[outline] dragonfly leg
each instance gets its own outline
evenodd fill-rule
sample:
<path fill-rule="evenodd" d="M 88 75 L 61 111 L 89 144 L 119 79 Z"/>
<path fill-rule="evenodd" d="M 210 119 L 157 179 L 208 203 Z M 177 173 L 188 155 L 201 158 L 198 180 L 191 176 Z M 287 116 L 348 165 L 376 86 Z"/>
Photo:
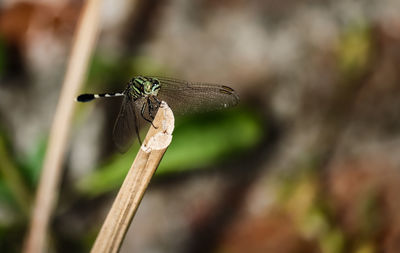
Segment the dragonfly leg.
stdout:
<path fill-rule="evenodd" d="M 140 143 L 141 146 L 142 144 L 142 143 L 139 132 L 138 125 L 139 124 L 135 124 L 135 131 L 138 138 L 139 143 Z"/>
<path fill-rule="evenodd" d="M 156 128 L 153 123 L 152 120 L 149 119 L 145 117 L 144 113 L 146 108 L 146 103 L 143 103 L 143 105 L 141 109 L 141 114 L 142 118 L 149 122 L 150 123 L 151 123 L 154 128 Z M 147 103 L 148 105 L 148 102 Z"/>
<path fill-rule="evenodd" d="M 151 100 L 150 102 L 150 98 L 147 98 L 147 105 L 149 114 L 152 120 L 154 120 L 154 116 L 152 110 L 153 112 L 153 108 L 154 110 Z"/>
<path fill-rule="evenodd" d="M 161 101 L 155 96 L 153 96 L 153 97 L 158 104 L 159 107 L 161 105 Z"/>
<path fill-rule="evenodd" d="M 152 119 L 153 121 L 154 119 L 153 110 L 154 108 L 152 103 L 150 99 L 151 98 L 147 98 L 147 103 L 149 114 Z M 152 122 L 152 126 L 157 129 L 157 128 Z"/>

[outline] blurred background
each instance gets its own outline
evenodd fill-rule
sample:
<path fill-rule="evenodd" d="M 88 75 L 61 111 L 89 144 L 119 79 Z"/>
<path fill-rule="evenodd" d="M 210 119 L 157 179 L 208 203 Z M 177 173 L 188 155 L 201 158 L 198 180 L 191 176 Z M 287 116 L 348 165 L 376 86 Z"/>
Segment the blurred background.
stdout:
<path fill-rule="evenodd" d="M 120 252 L 272 252 L 276 253 L 303 252 L 342 253 L 400 252 L 400 0 L 362 1 L 340 0 L 315 1 L 235 0 L 216 1 L 206 0 L 118 1 L 104 0 L 101 16 L 101 34 L 92 59 L 82 93 L 117 92 L 123 90 L 129 79 L 136 75 L 168 76 L 191 81 L 218 83 L 230 86 L 237 91 L 241 99 L 239 106 L 222 111 L 193 115 L 177 116 L 173 141 L 149 187 L 127 234 Z M 20 252 L 46 148 L 49 131 L 58 99 L 74 32 L 83 1 L 30 1 L 2 0 L 0 4 L 0 252 Z M 118 98 L 77 105 L 66 156 L 58 202 L 50 228 L 50 252 L 88 252 L 139 147 L 138 142 L 125 154 L 118 153 L 112 141 L 112 129 L 122 101 Z"/>

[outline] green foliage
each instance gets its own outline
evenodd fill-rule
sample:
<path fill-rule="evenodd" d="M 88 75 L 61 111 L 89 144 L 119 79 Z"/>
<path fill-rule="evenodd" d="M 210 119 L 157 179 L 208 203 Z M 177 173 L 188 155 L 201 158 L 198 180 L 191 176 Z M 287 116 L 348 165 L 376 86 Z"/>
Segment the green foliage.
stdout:
<path fill-rule="evenodd" d="M 288 213 L 292 219 L 298 230 L 303 237 L 315 240 L 319 245 L 322 253 L 339 253 L 344 252 L 346 244 L 346 238 L 344 232 L 332 222 L 333 211 L 324 192 L 321 188 L 319 173 L 316 169 L 315 165 L 315 158 L 305 159 L 299 165 L 297 169 L 287 178 L 283 178 L 278 186 L 278 200 Z"/>
<path fill-rule="evenodd" d="M 3 175 L 1 175 L 0 180 L 0 202 L 4 205 L 11 206 L 15 206 L 16 203 L 14 202 L 16 201 L 12 193 L 6 183 L 6 179 L 7 180 Z M 1 220 L 0 223 L 2 225 L 3 225 Z"/>
<path fill-rule="evenodd" d="M 155 73 L 163 73 L 167 72 L 163 65 L 161 65 L 155 62 L 151 59 L 147 57 L 142 56 L 138 56 L 130 59 L 129 60 L 129 64 L 131 72 L 129 73 L 140 73 L 141 75 L 156 76 Z"/>
<path fill-rule="evenodd" d="M 372 186 L 368 189 L 366 189 L 356 201 L 357 205 L 356 206 L 357 219 L 358 229 L 359 238 L 368 241 L 372 238 L 378 236 L 382 231 L 383 225 L 383 212 L 382 207 L 379 202 L 380 189 Z"/>
<path fill-rule="evenodd" d="M 173 135 L 173 140 L 162 161 L 157 171 L 156 176 L 203 168 L 222 161 L 234 156 L 236 154 L 256 145 L 264 134 L 260 117 L 244 109 L 237 109 L 233 109 L 204 114 L 190 115 L 178 120 Z M 115 189 L 121 184 L 126 174 L 132 163 L 139 146 L 137 142 L 126 155 L 117 155 L 109 162 L 103 166 L 96 172 L 81 180 L 77 184 L 77 188 L 85 194 L 96 195 Z"/>
<path fill-rule="evenodd" d="M 346 238 L 344 232 L 339 229 L 334 228 L 330 228 L 332 229 L 321 235 L 319 239 L 321 250 L 321 252 L 326 253 L 338 253 L 345 252 L 345 246 Z"/>
<path fill-rule="evenodd" d="M 0 199 L 5 200 L 5 203 L 18 209 L 19 208 L 20 213 L 26 215 L 29 210 L 32 197 L 27 187 L 26 188 L 26 183 L 21 173 L 20 167 L 16 165 L 15 161 L 9 151 L 9 146 L 7 145 L 7 141 L 2 131 L 0 131 L 0 193 Z"/>
<path fill-rule="evenodd" d="M 364 71 L 370 59 L 372 51 L 372 47 L 371 32 L 370 27 L 366 24 L 358 23 L 351 26 L 346 27 L 346 29 L 343 33 L 340 39 L 338 47 L 338 62 L 340 70 L 344 74 L 347 79 L 351 79 L 357 76 Z"/>
<path fill-rule="evenodd" d="M 22 223 L 17 223 L 19 224 L 8 225 L 4 226 L 0 224 L 0 252 L 14 253 L 21 252 L 22 250 L 22 236 L 24 233 L 26 229 L 25 225 Z"/>
<path fill-rule="evenodd" d="M 126 77 L 128 74 L 130 69 L 126 60 L 120 60 L 109 57 L 97 53 L 92 57 L 92 61 L 88 71 L 88 76 L 87 83 L 89 89 L 107 87 L 109 88 L 119 84 L 121 85 L 127 80 L 121 80 L 122 77 Z"/>
<path fill-rule="evenodd" d="M 291 217 L 297 229 L 303 237 L 313 239 L 318 243 L 322 253 L 336 253 L 349 252 L 349 249 L 353 249 L 352 252 L 369 253 L 375 252 L 374 238 L 379 238 L 383 228 L 382 219 L 383 215 L 379 201 L 379 189 L 375 187 L 369 187 L 364 191 L 352 202 L 348 212 L 355 211 L 356 214 L 353 226 L 355 237 L 350 236 L 339 221 L 336 219 L 342 215 L 340 209 L 334 208 L 339 205 L 326 189 L 317 167 L 312 167 L 316 159 L 304 159 L 304 162 L 299 165 L 296 170 L 282 178 L 278 183 L 278 202 Z"/>
<path fill-rule="evenodd" d="M 22 157 L 19 158 L 19 164 L 20 162 L 22 172 L 29 182 L 30 186 L 34 188 L 37 184 L 39 179 L 41 170 L 43 163 L 47 145 L 48 138 L 39 138 L 39 139 L 34 146 L 26 156 Z"/>
<path fill-rule="evenodd" d="M 255 115 L 251 115 L 248 111 L 235 112 L 235 108 L 231 110 L 215 112 L 211 114 L 207 114 L 192 116 L 187 118 L 177 126 L 174 132 L 174 138 L 168 150 L 168 154 L 160 165 L 157 174 L 162 174 L 172 172 L 181 171 L 192 168 L 204 167 L 227 158 L 234 154 L 254 146 L 263 135 L 261 125 Z"/>

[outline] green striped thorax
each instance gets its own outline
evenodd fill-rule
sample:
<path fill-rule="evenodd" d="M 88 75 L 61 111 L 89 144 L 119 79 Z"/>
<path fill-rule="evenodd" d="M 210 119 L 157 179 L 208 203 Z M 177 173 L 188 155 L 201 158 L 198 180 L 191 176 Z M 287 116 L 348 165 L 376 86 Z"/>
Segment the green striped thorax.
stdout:
<path fill-rule="evenodd" d="M 140 98 L 143 97 L 153 96 L 157 96 L 159 90 L 161 86 L 160 85 L 160 81 L 155 78 L 138 76 L 131 79 L 127 88 L 125 92 L 127 95 L 133 97 L 135 100 Z"/>

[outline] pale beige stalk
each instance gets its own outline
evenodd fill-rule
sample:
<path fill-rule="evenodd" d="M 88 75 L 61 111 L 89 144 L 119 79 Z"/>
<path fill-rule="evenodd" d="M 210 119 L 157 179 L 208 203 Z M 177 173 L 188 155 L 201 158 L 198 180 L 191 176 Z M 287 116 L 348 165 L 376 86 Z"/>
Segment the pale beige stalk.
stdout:
<path fill-rule="evenodd" d="M 134 216 L 146 189 L 162 158 L 166 150 L 172 139 L 172 133 L 174 126 L 174 117 L 170 108 L 164 102 L 158 111 L 153 123 L 157 128 L 151 127 L 125 179 L 115 200 L 97 237 L 91 251 L 93 253 L 106 253 L 117 252 L 121 246 L 124 237 Z"/>
<path fill-rule="evenodd" d="M 59 185 L 60 177 L 62 173 L 62 164 L 64 160 L 64 156 L 68 142 L 68 136 L 75 105 L 75 97 L 79 90 L 84 80 L 88 65 L 89 60 L 98 36 L 100 6 L 102 1 L 96 0 L 88 0 L 84 5 L 78 25 L 65 77 L 50 133 L 49 140 L 33 210 L 31 222 L 25 242 L 23 252 L 28 253 L 39 253 L 46 252 L 46 238 L 48 227 L 52 212 L 56 202 Z"/>

